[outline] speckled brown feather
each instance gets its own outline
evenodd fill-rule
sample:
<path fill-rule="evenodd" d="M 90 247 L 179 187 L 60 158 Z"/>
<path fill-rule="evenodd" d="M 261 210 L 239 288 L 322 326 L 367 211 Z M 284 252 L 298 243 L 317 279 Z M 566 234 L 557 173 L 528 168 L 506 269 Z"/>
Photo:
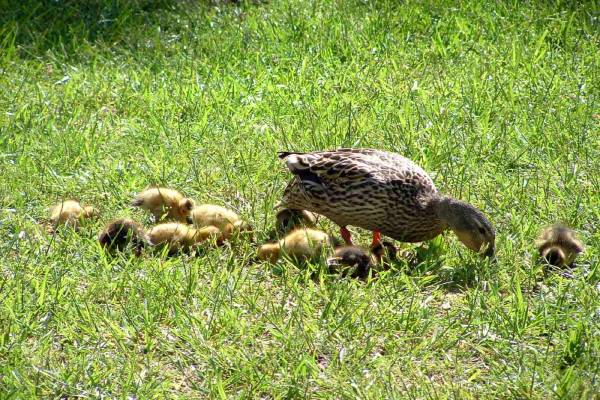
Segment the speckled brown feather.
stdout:
<path fill-rule="evenodd" d="M 400 241 L 413 242 L 428 240 L 440 234 L 445 227 L 437 216 L 431 205 L 431 199 L 438 196 L 434 183 L 425 171 L 410 160 L 397 154 L 369 149 L 338 149 L 340 150 L 308 153 L 280 153 L 279 157 L 285 160 L 289 169 L 295 176 L 285 189 L 282 204 L 288 207 L 304 209 L 326 216 L 340 226 L 351 225 L 371 230 L 378 230 L 383 234 Z"/>

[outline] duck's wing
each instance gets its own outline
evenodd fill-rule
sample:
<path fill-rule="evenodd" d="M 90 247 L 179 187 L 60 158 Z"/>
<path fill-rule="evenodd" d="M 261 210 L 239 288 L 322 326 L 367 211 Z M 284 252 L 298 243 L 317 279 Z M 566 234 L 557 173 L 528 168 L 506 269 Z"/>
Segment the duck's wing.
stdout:
<path fill-rule="evenodd" d="M 345 186 L 354 182 L 362 181 L 368 178 L 372 178 L 373 173 L 378 172 L 374 165 L 367 165 L 358 153 L 344 153 L 337 151 L 329 151 L 325 152 L 299 153 L 286 152 L 278 155 L 284 160 L 288 169 L 297 179 L 305 191 L 314 192 L 327 192 L 329 187 L 336 186 Z"/>
<path fill-rule="evenodd" d="M 305 153 L 291 152 L 278 152 L 279 158 L 284 160 L 291 173 L 299 177 L 303 184 L 312 185 L 324 185 L 328 183 L 347 184 L 364 180 L 370 180 L 382 182 L 388 182 L 398 179 L 403 179 L 406 174 L 428 175 L 421 168 L 408 159 L 397 154 L 370 149 L 340 149 L 336 150 Z"/>
<path fill-rule="evenodd" d="M 353 202 L 353 198 L 369 198 L 376 194 L 380 198 L 397 198 L 407 207 L 417 207 L 424 195 L 436 193 L 436 188 L 427 173 L 411 161 L 399 155 L 370 149 L 339 149 L 341 150 L 305 153 L 296 153 L 290 152 L 280 153 L 280 157 L 285 161 L 287 167 L 294 176 L 284 191 L 283 202 L 292 208 L 297 207 L 326 215 L 328 210 L 337 207 L 340 202 Z"/>

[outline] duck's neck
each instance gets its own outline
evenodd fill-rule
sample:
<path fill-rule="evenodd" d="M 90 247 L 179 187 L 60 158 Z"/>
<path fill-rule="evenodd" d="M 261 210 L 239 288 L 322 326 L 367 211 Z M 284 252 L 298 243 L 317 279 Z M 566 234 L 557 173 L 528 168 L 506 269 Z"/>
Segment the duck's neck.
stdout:
<path fill-rule="evenodd" d="M 430 199 L 428 206 L 432 208 L 433 212 L 437 217 L 441 226 L 444 230 L 455 227 L 457 224 L 458 213 L 456 211 L 463 202 L 447 196 L 438 195 Z"/>

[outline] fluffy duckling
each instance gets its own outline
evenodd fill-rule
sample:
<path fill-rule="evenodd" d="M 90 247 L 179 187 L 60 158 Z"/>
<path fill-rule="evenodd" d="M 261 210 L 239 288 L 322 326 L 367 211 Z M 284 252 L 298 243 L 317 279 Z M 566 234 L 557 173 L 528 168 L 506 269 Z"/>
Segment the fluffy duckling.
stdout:
<path fill-rule="evenodd" d="M 370 269 L 371 269 L 374 263 L 374 259 L 366 250 L 358 246 L 348 245 L 337 247 L 334 251 L 333 256 L 327 259 L 327 264 L 330 270 L 338 270 L 341 268 L 355 268 L 355 271 L 350 275 L 353 277 L 358 277 L 362 279 L 366 278 Z"/>
<path fill-rule="evenodd" d="M 285 234 L 298 227 L 304 227 L 311 228 L 315 226 L 317 218 L 315 213 L 305 210 L 297 210 L 288 208 L 284 208 L 277 212 L 276 217 L 276 229 L 278 234 Z"/>
<path fill-rule="evenodd" d="M 152 213 L 156 221 L 160 221 L 163 217 L 183 223 L 191 223 L 190 215 L 191 211 L 194 206 L 194 200 L 184 197 L 181 193 L 176 190 L 162 187 L 153 187 L 145 190 L 136 195 L 134 199 L 131 203 L 132 206 L 139 207 Z"/>
<path fill-rule="evenodd" d="M 97 216 L 99 213 L 97 209 L 91 206 L 82 207 L 78 201 L 74 200 L 68 200 L 57 204 L 52 207 L 50 213 L 51 215 L 50 220 L 54 228 L 60 225 L 68 225 L 76 229 L 82 220 Z"/>
<path fill-rule="evenodd" d="M 149 239 L 147 234 L 140 224 L 130 219 L 118 219 L 110 222 L 100 233 L 98 237 L 101 246 L 109 250 L 114 250 L 123 251 L 129 244 L 135 252 L 135 254 L 139 256 L 143 248 L 149 244 Z"/>
<path fill-rule="evenodd" d="M 576 236 L 574 231 L 567 227 L 557 224 L 544 229 L 536 242 L 536 247 L 538 248 L 540 255 L 548 264 L 560 267 L 571 266 L 578 255 L 583 252 L 584 248 L 583 244 Z"/>
<path fill-rule="evenodd" d="M 382 241 L 371 248 L 371 252 L 374 263 L 378 265 L 385 266 L 389 265 L 389 261 L 394 261 L 398 259 L 398 250 L 396 246 L 392 242 L 386 241 Z"/>
<path fill-rule="evenodd" d="M 225 239 L 229 239 L 235 234 L 243 232 L 248 233 L 251 235 L 253 230 L 251 226 L 244 221 L 233 211 L 221 206 L 210 204 L 202 204 L 194 207 L 191 211 L 191 219 L 195 227 L 201 228 L 207 226 L 215 226 L 223 232 Z"/>
<path fill-rule="evenodd" d="M 165 246 L 169 248 L 169 254 L 173 254 L 182 251 L 190 251 L 195 247 L 208 240 L 214 240 L 218 246 L 223 243 L 223 233 L 218 227 L 212 226 L 208 226 L 198 229 L 192 227 L 181 223 L 163 223 L 155 226 L 148 231 L 148 237 L 150 245 L 161 247 Z"/>
<path fill-rule="evenodd" d="M 367 278 L 370 269 L 380 266 L 386 266 L 390 260 L 395 260 L 397 257 L 397 247 L 392 243 L 387 241 L 383 241 L 371 248 L 370 252 L 361 247 L 350 245 L 340 246 L 335 249 L 333 257 L 330 257 L 327 261 L 328 266 L 331 268 L 347 267 L 355 269 L 351 276 L 363 279 Z"/>
<path fill-rule="evenodd" d="M 277 242 L 262 245 L 258 250 L 258 258 L 263 261 L 269 261 L 274 264 L 281 256 L 285 254 L 299 261 L 315 260 L 321 255 L 324 249 L 331 246 L 331 238 L 325 233 L 319 230 L 311 229 L 296 229 Z"/>

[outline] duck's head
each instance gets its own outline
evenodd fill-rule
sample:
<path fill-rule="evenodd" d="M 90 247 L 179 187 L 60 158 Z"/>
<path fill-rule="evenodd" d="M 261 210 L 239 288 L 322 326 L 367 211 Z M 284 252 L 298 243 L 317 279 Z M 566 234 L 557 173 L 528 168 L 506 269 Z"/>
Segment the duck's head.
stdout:
<path fill-rule="evenodd" d="M 176 215 L 176 219 L 181 222 L 190 224 L 193 222 L 191 216 L 191 212 L 195 204 L 193 200 L 188 198 L 184 198 L 178 201 L 177 208 L 175 211 Z"/>
<path fill-rule="evenodd" d="M 494 257 L 495 249 L 495 230 L 493 226 L 486 216 L 480 210 L 469 204 L 452 198 L 444 197 L 439 200 L 437 204 L 437 213 L 442 222 L 454 232 L 458 238 L 466 247 L 487 257 Z"/>
<path fill-rule="evenodd" d="M 94 218 L 98 216 L 100 214 L 98 209 L 94 207 L 90 206 L 87 206 L 83 208 L 82 216 L 85 218 Z"/>
<path fill-rule="evenodd" d="M 279 243 L 269 243 L 263 245 L 259 247 L 257 256 L 259 260 L 264 261 L 268 261 L 274 264 L 278 260 L 280 252 L 280 248 Z"/>
<path fill-rule="evenodd" d="M 276 217 L 276 228 L 279 233 L 286 233 L 292 225 L 291 221 L 292 215 L 293 210 L 285 208 L 277 212 Z"/>

